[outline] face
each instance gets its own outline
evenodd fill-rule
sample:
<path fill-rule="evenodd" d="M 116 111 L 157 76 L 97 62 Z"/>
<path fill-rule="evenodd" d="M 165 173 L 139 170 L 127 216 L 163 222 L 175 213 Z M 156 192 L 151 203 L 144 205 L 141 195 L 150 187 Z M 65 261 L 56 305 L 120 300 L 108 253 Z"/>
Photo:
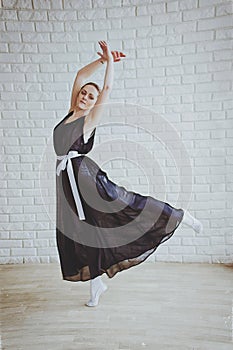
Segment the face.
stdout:
<path fill-rule="evenodd" d="M 94 105 L 97 99 L 99 94 L 97 89 L 92 85 L 87 85 L 83 87 L 79 93 L 77 100 L 77 105 L 80 109 L 87 110 L 91 109 Z"/>

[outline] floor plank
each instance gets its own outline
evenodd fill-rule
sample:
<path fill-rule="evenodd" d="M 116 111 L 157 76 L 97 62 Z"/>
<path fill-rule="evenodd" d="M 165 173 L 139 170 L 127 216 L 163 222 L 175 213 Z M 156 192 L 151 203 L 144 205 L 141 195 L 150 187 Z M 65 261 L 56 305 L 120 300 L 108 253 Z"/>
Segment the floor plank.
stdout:
<path fill-rule="evenodd" d="M 233 350 L 233 267 L 217 264 L 202 264 L 156 263 L 146 262 L 140 265 L 119 273 L 111 279 L 103 275 L 103 281 L 108 285 L 108 289 L 100 298 L 100 304 L 94 308 L 89 308 L 84 305 L 89 298 L 89 282 L 71 282 L 62 280 L 59 264 L 38 264 L 0 265 L 1 279 L 1 310 L 2 328 L 0 350 L 38 350 L 44 348 L 48 350 L 89 350 L 140 350 L 144 349 L 149 350 L 161 349 L 168 350 Z"/>

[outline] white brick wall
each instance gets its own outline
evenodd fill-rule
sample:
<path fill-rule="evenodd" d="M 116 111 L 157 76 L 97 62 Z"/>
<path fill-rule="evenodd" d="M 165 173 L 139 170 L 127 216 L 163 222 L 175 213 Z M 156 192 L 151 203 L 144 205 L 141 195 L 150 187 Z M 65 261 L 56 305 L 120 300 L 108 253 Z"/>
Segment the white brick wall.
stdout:
<path fill-rule="evenodd" d="M 147 107 L 152 111 L 164 115 L 176 129 L 185 145 L 193 168 L 193 190 L 188 209 L 204 223 L 204 234 L 197 235 L 185 226 L 181 226 L 172 239 L 163 244 L 150 260 L 186 262 L 233 262 L 233 217 L 232 213 L 233 171 L 233 123 L 232 58 L 233 30 L 233 1 L 215 0 L 182 0 L 178 1 L 144 0 L 0 0 L 1 10 L 0 75 L 2 159 L 0 167 L 1 198 L 0 263 L 22 263 L 58 261 L 55 239 L 55 228 L 45 212 L 40 193 L 38 164 L 53 127 L 68 111 L 72 83 L 78 69 L 97 58 L 98 40 L 107 40 L 113 49 L 119 49 L 127 53 L 127 59 L 116 66 L 114 88 L 111 95 L 111 102 L 125 102 Z M 140 193 L 147 193 L 147 184 L 141 171 L 120 160 L 116 160 L 104 167 L 114 180 Z M 167 172 L 166 185 L 169 192 L 167 200 L 172 204 L 177 194 L 175 173 L 171 160 L 163 158 L 162 149 L 158 160 Z M 127 128 L 127 139 L 142 141 L 147 148 L 155 152 L 155 141 L 150 135 Z M 96 137 L 96 143 L 112 139 L 122 133 L 121 127 L 101 129 Z M 151 167 L 147 172 L 154 175 L 155 183 L 150 194 L 159 198 L 159 188 L 161 179 Z M 105 147 L 114 156 L 123 153 L 121 145 Z M 90 79 L 102 85 L 104 69 Z M 148 113 L 145 123 L 148 129 L 155 120 Z M 147 156 L 139 153 L 142 158 Z"/>

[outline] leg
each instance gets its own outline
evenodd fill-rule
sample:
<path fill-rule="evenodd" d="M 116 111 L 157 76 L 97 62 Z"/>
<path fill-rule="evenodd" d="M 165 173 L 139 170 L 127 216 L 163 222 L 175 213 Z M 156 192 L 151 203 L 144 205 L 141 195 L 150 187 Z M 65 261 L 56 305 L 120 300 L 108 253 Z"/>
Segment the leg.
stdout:
<path fill-rule="evenodd" d="M 193 228 L 196 232 L 201 233 L 203 232 L 203 226 L 201 222 L 191 215 L 188 211 L 184 210 L 184 215 L 182 220 L 182 224 L 183 223 Z"/>
<path fill-rule="evenodd" d="M 98 304 L 99 298 L 102 293 L 107 290 L 107 287 L 103 282 L 101 278 L 100 267 L 101 269 L 101 251 L 99 248 L 91 247 L 87 247 L 88 264 L 89 266 L 90 274 L 91 278 L 90 283 L 90 300 L 84 305 L 89 306 L 97 306 Z"/>
<path fill-rule="evenodd" d="M 102 293 L 107 290 L 107 287 L 103 282 L 100 275 L 95 278 L 90 280 L 90 294 L 91 298 L 90 299 L 85 305 L 90 307 L 97 306 L 99 301 L 99 298 Z"/>

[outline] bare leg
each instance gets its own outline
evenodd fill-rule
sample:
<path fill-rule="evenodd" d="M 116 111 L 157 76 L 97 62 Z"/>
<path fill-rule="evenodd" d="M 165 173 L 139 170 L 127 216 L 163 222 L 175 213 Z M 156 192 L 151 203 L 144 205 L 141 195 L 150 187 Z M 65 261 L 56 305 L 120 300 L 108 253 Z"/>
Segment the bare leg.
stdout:
<path fill-rule="evenodd" d="M 203 226 L 201 222 L 190 214 L 188 211 L 184 210 L 184 217 L 183 215 L 182 223 L 183 223 L 193 228 L 196 232 L 201 233 L 203 232 Z"/>
<path fill-rule="evenodd" d="M 89 301 L 84 305 L 92 307 L 98 305 L 100 295 L 105 291 L 107 290 L 107 287 L 103 282 L 100 275 L 95 278 L 90 280 L 90 293 L 91 297 Z"/>

